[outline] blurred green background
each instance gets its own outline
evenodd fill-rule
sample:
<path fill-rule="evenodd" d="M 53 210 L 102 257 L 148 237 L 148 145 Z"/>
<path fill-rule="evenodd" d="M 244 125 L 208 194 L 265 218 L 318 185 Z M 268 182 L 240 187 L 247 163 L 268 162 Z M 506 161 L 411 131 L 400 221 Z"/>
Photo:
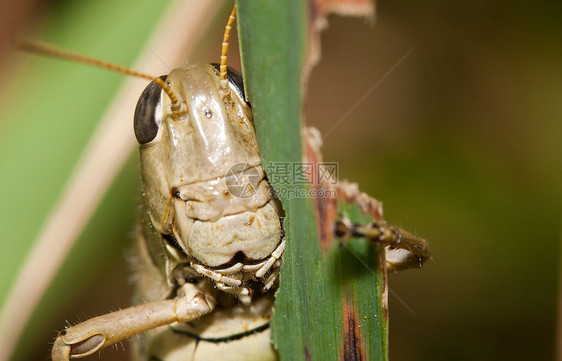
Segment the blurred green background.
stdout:
<path fill-rule="evenodd" d="M 561 231 L 562 151 L 562 36 L 560 2 L 529 3 L 501 1 L 454 2 L 432 1 L 416 4 L 404 1 L 379 1 L 376 27 L 372 28 L 352 19 L 334 18 L 323 38 L 323 60 L 312 78 L 308 111 L 310 122 L 325 132 L 414 45 L 416 50 L 325 140 L 325 158 L 340 162 L 340 177 L 358 181 L 363 189 L 384 202 L 386 219 L 429 239 L 434 258 L 420 271 L 409 271 L 390 277 L 390 287 L 414 312 L 409 312 L 396 297 L 390 296 L 390 357 L 395 360 L 549 360 L 554 356 Z"/>
<path fill-rule="evenodd" d="M 384 202 L 386 219 L 429 240 L 434 256 L 422 270 L 412 270 L 390 276 L 390 357 L 395 360 L 553 360 L 556 348 L 556 324 L 561 232 L 562 168 L 562 3 L 553 1 L 533 2 L 484 1 L 462 2 L 428 1 L 421 3 L 382 0 L 378 2 L 375 26 L 361 19 L 330 17 L 330 26 L 322 35 L 322 60 L 311 76 L 306 104 L 306 120 L 326 134 L 384 76 L 384 81 L 324 139 L 324 160 L 339 162 L 340 177 L 358 182 L 363 190 Z M 15 62 L 3 61 L 9 72 L 2 74 L 0 134 L 0 226 L 2 238 L 0 295 L 2 299 L 26 250 L 64 186 L 64 182 L 104 107 L 100 106 L 114 95 L 121 76 L 53 60 L 20 55 Z M 139 187 L 137 156 L 132 156 L 62 271 L 63 275 L 53 284 L 22 340 L 17 359 L 46 359 L 52 340 L 68 319 L 71 324 L 130 304 L 129 272 L 125 259 L 132 243 Z M 130 65 L 163 9 L 152 1 L 119 2 L 89 1 L 54 1 L 45 4 L 32 23 L 41 38 L 81 52 Z M 192 62 L 217 60 L 224 17 L 217 22 Z M 121 348 L 103 353 L 102 359 L 122 359 L 125 354 Z M 386 77 L 387 72 L 414 46 L 414 51 Z M 77 91 L 88 83 L 89 93 Z M 70 83 L 59 83 L 70 74 Z"/>

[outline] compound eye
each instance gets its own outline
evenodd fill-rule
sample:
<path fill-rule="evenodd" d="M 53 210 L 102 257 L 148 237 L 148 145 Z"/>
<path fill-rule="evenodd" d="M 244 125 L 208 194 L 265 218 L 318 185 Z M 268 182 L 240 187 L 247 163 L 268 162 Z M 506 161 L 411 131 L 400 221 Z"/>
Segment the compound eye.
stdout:
<path fill-rule="evenodd" d="M 162 118 L 163 114 L 162 109 L 162 90 L 155 82 L 151 82 L 145 89 L 141 95 L 137 103 L 134 116 L 134 130 L 137 141 L 142 145 L 151 142 L 157 135 L 162 122 Z M 161 80 L 166 80 L 166 76 L 161 76 Z"/>

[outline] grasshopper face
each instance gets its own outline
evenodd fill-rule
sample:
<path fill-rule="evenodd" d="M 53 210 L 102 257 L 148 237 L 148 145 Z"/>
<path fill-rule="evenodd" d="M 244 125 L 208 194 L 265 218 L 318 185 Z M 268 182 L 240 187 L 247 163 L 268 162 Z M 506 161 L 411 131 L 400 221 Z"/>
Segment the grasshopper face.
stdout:
<path fill-rule="evenodd" d="M 235 74 L 229 78 L 230 93 L 226 96 L 219 91 L 219 78 L 214 67 L 206 63 L 173 70 L 166 79 L 172 89 L 187 104 L 187 114 L 180 117 L 172 113 L 170 101 L 154 83 L 148 86 L 139 101 L 135 116 L 135 133 L 140 144 L 144 200 L 152 225 L 161 234 L 175 237 L 185 256 L 202 265 L 216 267 L 229 263 L 238 253 L 242 260 L 251 262 L 261 260 L 271 255 L 281 240 L 281 226 L 279 214 L 268 202 L 272 199 L 260 160 L 250 108 L 244 99 L 240 84 L 235 84 L 238 78 Z M 252 174 L 251 194 L 241 197 L 231 194 L 228 188 L 228 181 L 232 178 L 243 180 L 248 173 Z"/>

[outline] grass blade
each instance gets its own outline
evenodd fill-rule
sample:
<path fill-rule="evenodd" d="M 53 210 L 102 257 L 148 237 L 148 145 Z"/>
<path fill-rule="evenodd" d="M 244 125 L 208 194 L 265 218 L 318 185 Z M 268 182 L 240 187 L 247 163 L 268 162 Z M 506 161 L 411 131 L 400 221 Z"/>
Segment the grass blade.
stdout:
<path fill-rule="evenodd" d="M 276 176 L 280 163 L 291 167 L 302 162 L 303 156 L 301 139 L 302 113 L 302 66 L 305 60 L 307 45 L 307 2 L 298 0 L 283 2 L 270 0 L 258 2 L 239 1 L 239 30 L 247 92 L 252 106 L 262 158 L 271 182 L 283 204 L 286 214 L 285 226 L 287 242 L 272 326 L 273 338 L 283 360 L 387 360 L 386 278 L 379 264 L 378 247 L 363 240 L 354 240 L 345 248 L 341 248 L 338 242 L 332 242 L 322 251 L 318 235 L 313 200 L 305 196 L 294 197 L 290 194 L 310 194 L 308 185 L 283 182 Z M 338 211 L 356 221 L 369 221 L 356 207 L 340 201 Z"/>

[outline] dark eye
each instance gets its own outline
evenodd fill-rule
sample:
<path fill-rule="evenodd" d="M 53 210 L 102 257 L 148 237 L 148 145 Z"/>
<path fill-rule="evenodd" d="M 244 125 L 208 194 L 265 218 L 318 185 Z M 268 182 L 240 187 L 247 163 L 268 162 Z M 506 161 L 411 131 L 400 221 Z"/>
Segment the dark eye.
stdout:
<path fill-rule="evenodd" d="M 147 144 L 155 138 L 158 132 L 160 126 L 162 114 L 156 114 L 157 110 L 161 102 L 161 96 L 162 90 L 156 83 L 152 82 L 145 88 L 137 103 L 134 116 L 134 130 L 136 138 L 139 144 Z M 166 76 L 161 76 L 161 80 L 166 80 Z"/>
<path fill-rule="evenodd" d="M 237 71 L 231 67 L 227 67 L 227 78 L 230 84 L 234 85 L 235 88 L 238 93 L 243 100 L 246 100 L 245 95 L 243 78 L 241 74 Z M 220 70 L 220 65 L 215 63 L 210 64 L 215 68 L 218 73 Z"/>

